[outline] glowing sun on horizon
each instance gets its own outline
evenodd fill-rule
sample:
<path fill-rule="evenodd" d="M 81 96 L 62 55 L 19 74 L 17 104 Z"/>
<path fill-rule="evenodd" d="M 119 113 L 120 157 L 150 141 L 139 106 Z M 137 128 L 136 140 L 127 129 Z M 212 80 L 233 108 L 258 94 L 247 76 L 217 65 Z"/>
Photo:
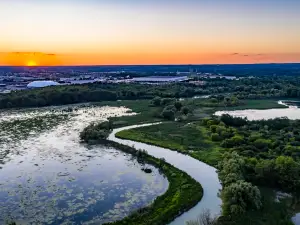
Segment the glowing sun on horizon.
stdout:
<path fill-rule="evenodd" d="M 33 67 L 38 65 L 37 64 L 35 61 L 31 60 L 27 62 L 27 66 L 29 67 Z"/>

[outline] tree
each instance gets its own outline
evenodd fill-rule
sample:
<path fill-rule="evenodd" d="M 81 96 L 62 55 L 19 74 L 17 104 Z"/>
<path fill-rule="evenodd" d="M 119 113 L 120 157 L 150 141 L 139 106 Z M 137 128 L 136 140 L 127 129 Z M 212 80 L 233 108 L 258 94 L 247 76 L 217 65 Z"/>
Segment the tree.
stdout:
<path fill-rule="evenodd" d="M 185 106 L 184 107 L 183 106 L 181 110 L 184 115 L 187 115 L 189 112 L 189 108 Z"/>
<path fill-rule="evenodd" d="M 259 190 L 255 185 L 254 187 L 251 183 L 240 180 L 234 183 L 233 183 L 228 186 L 226 186 L 222 192 L 221 196 L 222 196 L 223 203 L 222 207 L 224 216 L 225 215 L 236 215 L 245 213 L 247 210 L 251 210 L 252 209 L 256 210 L 260 209 L 262 205 L 261 200 L 261 195 Z"/>
<path fill-rule="evenodd" d="M 245 169 L 246 165 L 244 159 L 235 152 L 230 153 L 225 153 L 223 156 L 222 161 L 219 162 L 218 168 L 218 172 L 219 178 L 222 184 L 223 188 L 221 192 L 221 197 L 223 202 L 222 206 L 223 210 L 223 215 L 227 216 L 230 215 L 243 214 L 248 210 L 255 209 L 259 209 L 261 206 L 261 198 L 259 189 L 255 186 L 250 183 L 246 182 L 244 177 Z"/>
<path fill-rule="evenodd" d="M 228 126 L 233 126 L 240 127 L 246 125 L 248 121 L 247 120 L 246 118 L 235 117 L 231 116 L 228 114 L 223 114 L 220 118 L 220 120 L 226 124 Z"/>
<path fill-rule="evenodd" d="M 218 174 L 219 178 L 223 185 L 224 186 L 231 184 L 228 181 L 230 180 L 234 182 L 244 179 L 243 173 L 245 165 L 245 162 L 243 158 L 235 152 L 231 152 L 233 153 L 224 153 L 222 160 L 222 161 L 219 162 L 218 167 Z M 232 177 L 229 179 L 227 179 L 228 174 L 236 174 L 236 176 L 230 175 Z M 237 180 L 233 181 L 232 178 L 234 177 L 238 178 Z"/>
<path fill-rule="evenodd" d="M 271 143 L 271 141 L 269 140 L 264 139 L 260 138 L 256 140 L 253 142 L 253 144 L 256 148 L 263 149 L 268 147 Z"/>
<path fill-rule="evenodd" d="M 181 111 L 180 110 L 182 107 L 182 103 L 180 101 L 176 101 L 174 104 L 175 107 L 177 111 Z"/>
<path fill-rule="evenodd" d="M 219 134 L 215 133 L 214 132 L 211 136 L 211 140 L 215 142 L 219 141 L 223 140 L 222 139 Z"/>
<path fill-rule="evenodd" d="M 97 124 L 93 123 L 88 126 L 81 131 L 80 134 L 80 139 L 86 142 L 90 141 L 99 140 L 103 140 L 107 138 L 112 128 L 112 125 L 110 121 L 104 121 L 106 122 L 99 123 Z"/>
<path fill-rule="evenodd" d="M 154 106 L 160 106 L 161 104 L 161 98 L 160 97 L 156 97 L 151 100 L 151 104 Z"/>
<path fill-rule="evenodd" d="M 232 137 L 223 141 L 221 144 L 223 147 L 230 148 L 237 146 L 239 146 L 244 142 L 244 138 L 241 136 L 236 135 Z"/>
<path fill-rule="evenodd" d="M 161 115 L 162 115 L 162 117 L 168 120 L 174 120 L 175 118 L 175 110 L 172 108 L 167 106 L 167 107 L 164 108 Z"/>
<path fill-rule="evenodd" d="M 161 105 L 164 106 L 174 101 L 176 101 L 172 98 L 164 98 L 162 99 L 161 100 Z"/>
<path fill-rule="evenodd" d="M 216 125 L 212 125 L 211 124 L 210 129 L 212 133 L 216 133 L 217 131 L 218 126 Z"/>

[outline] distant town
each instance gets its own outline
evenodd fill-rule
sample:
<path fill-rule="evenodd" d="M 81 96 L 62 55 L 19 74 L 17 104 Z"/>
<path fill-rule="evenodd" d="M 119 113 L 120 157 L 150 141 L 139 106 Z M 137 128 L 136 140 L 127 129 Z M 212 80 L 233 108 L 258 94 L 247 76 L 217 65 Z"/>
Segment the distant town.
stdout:
<path fill-rule="evenodd" d="M 60 70 L 56 69 L 39 67 L 33 68 L 14 69 L 0 69 L 0 93 L 4 94 L 13 91 L 34 88 L 39 88 L 58 85 L 64 85 L 85 84 L 98 82 L 105 83 L 130 83 L 134 82 L 152 84 L 166 84 L 174 82 L 189 82 L 198 85 L 205 85 L 205 79 L 223 78 L 228 79 L 239 79 L 234 76 L 223 76 L 219 73 L 198 72 L 196 69 L 189 69 L 188 71 L 166 72 L 155 71 L 150 73 L 149 72 L 131 71 L 90 71 L 87 69 L 64 69 Z M 199 78 L 201 79 L 194 79 Z"/>

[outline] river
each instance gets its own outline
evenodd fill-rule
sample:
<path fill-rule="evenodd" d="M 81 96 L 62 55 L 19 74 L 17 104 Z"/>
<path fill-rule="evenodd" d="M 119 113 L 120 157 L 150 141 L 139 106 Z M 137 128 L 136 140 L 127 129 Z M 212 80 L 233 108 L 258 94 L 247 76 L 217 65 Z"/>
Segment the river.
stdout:
<path fill-rule="evenodd" d="M 218 215 L 221 211 L 221 200 L 218 196 L 218 193 L 221 188 L 221 185 L 218 178 L 218 175 L 215 168 L 210 166 L 187 155 L 182 154 L 168 149 L 133 141 L 120 139 L 115 137 L 115 134 L 121 131 L 145 126 L 149 126 L 159 124 L 157 123 L 155 124 L 150 124 L 136 125 L 119 128 L 113 130 L 108 139 L 129 146 L 133 146 L 137 149 L 142 149 L 147 151 L 151 155 L 157 158 L 164 158 L 167 162 L 171 164 L 177 168 L 187 173 L 202 185 L 204 192 L 203 198 L 197 205 L 174 220 L 170 225 L 184 225 L 186 221 L 193 220 L 197 218 L 203 210 L 208 210 L 214 215 Z"/>

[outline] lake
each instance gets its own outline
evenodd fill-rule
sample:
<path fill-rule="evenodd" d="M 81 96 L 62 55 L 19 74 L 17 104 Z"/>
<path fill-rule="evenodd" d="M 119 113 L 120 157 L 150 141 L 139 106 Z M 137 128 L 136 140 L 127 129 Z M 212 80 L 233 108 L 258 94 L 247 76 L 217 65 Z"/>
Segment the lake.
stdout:
<path fill-rule="evenodd" d="M 282 101 L 278 101 L 278 104 L 280 104 L 288 106 L 288 108 L 266 109 L 268 110 L 258 110 L 250 109 L 244 110 L 224 111 L 218 111 L 213 115 L 220 116 L 224 114 L 228 114 L 235 117 L 240 117 L 245 118 L 245 117 L 249 120 L 261 120 L 266 119 L 264 120 L 272 119 L 280 117 L 286 117 L 292 120 L 300 119 L 300 108 L 298 108 L 299 102 L 295 101 L 283 100 Z"/>
<path fill-rule="evenodd" d="M 4 112 L 0 112 L 0 225 L 9 220 L 13 220 L 20 224 L 100 224 L 121 219 L 139 208 L 149 205 L 156 197 L 165 193 L 168 187 L 168 181 L 157 169 L 150 165 L 143 165 L 139 163 L 129 155 L 114 148 L 102 146 L 88 146 L 79 142 L 79 132 L 91 122 L 104 120 L 109 117 L 125 115 L 129 115 L 128 109 L 121 107 L 96 107 L 90 106 L 78 107 L 57 107 Z M 142 168 L 151 168 L 152 173 L 148 174 L 144 172 Z"/>

